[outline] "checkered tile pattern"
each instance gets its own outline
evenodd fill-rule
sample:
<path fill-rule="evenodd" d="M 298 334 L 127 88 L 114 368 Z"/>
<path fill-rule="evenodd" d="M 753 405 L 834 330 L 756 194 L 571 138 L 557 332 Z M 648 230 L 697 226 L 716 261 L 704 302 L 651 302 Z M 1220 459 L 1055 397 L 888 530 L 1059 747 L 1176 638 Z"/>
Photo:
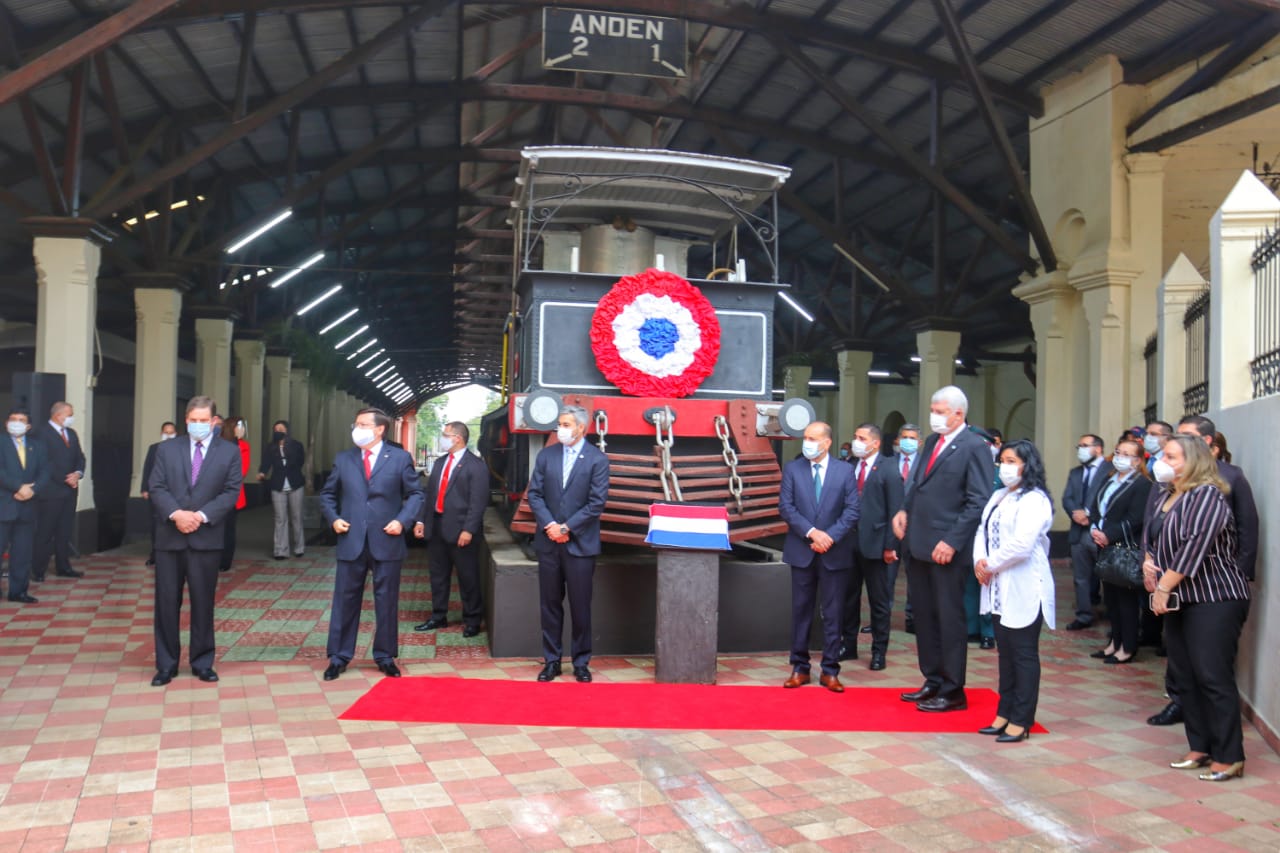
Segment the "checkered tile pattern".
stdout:
<path fill-rule="evenodd" d="M 0 604 L 0 850 L 309 851 L 353 847 L 370 850 L 1195 850 L 1280 850 L 1280 762 L 1251 727 L 1246 726 L 1247 776 L 1218 786 L 1166 766 L 1186 750 L 1181 727 L 1152 728 L 1143 719 L 1160 708 L 1163 661 L 1144 648 L 1138 664 L 1111 668 L 1086 656 L 1101 644 L 1101 629 L 1045 635 L 1040 720 L 1052 733 L 999 747 L 981 736 L 860 733 L 650 731 L 339 722 L 336 716 L 381 677 L 367 654 L 373 623 L 362 624 L 361 647 L 351 669 L 334 683 L 320 679 L 332 577 L 332 551 L 313 547 L 303 559 L 275 562 L 246 517 L 235 569 L 219 581 L 219 684 L 202 684 L 184 671 L 164 690 L 149 687 L 153 666 L 151 573 L 136 548 L 79 560 L 83 580 L 53 578 L 33 588 L 39 605 Z M 407 675 L 452 674 L 473 678 L 533 678 L 535 661 L 489 659 L 481 638 L 463 641 L 460 626 L 421 636 L 411 630 L 430 610 L 424 556 L 417 549 L 405 569 L 401 599 L 401 663 Z M 864 659 L 844 665 L 845 683 L 918 687 L 911 636 L 902 632 L 901 583 L 887 670 L 873 674 Z M 720 683 L 779 685 L 787 672 L 785 654 L 722 657 Z M 601 681 L 644 681 L 654 677 L 651 658 L 604 658 L 592 665 Z M 969 683 L 995 687 L 995 654 L 971 648 Z M 1070 580 L 1062 569 L 1059 602 L 1070 602 Z"/>

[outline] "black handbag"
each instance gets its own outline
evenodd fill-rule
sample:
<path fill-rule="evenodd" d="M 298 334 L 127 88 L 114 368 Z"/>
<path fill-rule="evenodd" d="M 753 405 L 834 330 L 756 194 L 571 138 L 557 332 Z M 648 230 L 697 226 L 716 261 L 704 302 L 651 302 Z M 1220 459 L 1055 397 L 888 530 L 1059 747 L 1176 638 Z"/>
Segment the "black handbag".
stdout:
<path fill-rule="evenodd" d="M 1141 547 L 1132 543 L 1128 523 L 1123 521 L 1122 528 L 1125 541 L 1109 545 L 1102 549 L 1095 564 L 1094 571 L 1099 580 L 1119 587 L 1133 589 L 1143 589 L 1144 585 L 1142 568 L 1143 558 L 1143 551 Z"/>

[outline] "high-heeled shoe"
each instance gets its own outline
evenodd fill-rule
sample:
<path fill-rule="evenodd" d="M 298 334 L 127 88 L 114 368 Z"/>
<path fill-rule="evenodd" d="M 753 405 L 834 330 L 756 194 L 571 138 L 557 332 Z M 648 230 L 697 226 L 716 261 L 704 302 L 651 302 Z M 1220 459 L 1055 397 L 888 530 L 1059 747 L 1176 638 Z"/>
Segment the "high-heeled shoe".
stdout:
<path fill-rule="evenodd" d="M 1186 770 L 1203 768 L 1209 766 L 1212 760 L 1210 756 L 1205 755 L 1198 758 L 1185 758 L 1179 761 L 1171 762 L 1169 766 L 1174 769 Z"/>
<path fill-rule="evenodd" d="M 1114 656 L 1114 651 L 1110 651 L 1103 649 L 1090 654 L 1090 658 L 1102 660 Z"/>
<path fill-rule="evenodd" d="M 1110 665 L 1120 665 L 1133 663 L 1135 661 L 1136 655 L 1131 655 L 1126 658 L 1120 658 L 1114 655 L 1104 658 L 1104 663 Z"/>
<path fill-rule="evenodd" d="M 1244 769 L 1244 761 L 1240 761 L 1232 764 L 1224 771 L 1213 771 L 1199 774 L 1199 779 L 1203 781 L 1214 782 L 1222 782 L 1237 777 L 1242 778 Z"/>
<path fill-rule="evenodd" d="M 996 738 L 996 743 L 1009 743 L 1029 740 L 1030 728 L 1029 726 L 1018 734 L 1009 734 L 1007 731 Z"/>
<path fill-rule="evenodd" d="M 1007 727 L 1008 723 L 998 727 L 994 726 L 988 726 L 977 730 L 977 733 L 983 735 L 992 736 L 1003 735 Z"/>

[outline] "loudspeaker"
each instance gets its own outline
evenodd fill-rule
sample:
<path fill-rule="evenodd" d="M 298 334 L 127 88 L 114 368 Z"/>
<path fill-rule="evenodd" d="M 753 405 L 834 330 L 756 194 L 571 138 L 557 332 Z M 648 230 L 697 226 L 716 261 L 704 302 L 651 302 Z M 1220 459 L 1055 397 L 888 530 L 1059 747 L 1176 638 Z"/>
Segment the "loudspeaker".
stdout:
<path fill-rule="evenodd" d="M 14 372 L 13 377 L 13 407 L 25 409 L 29 414 L 29 420 L 32 425 L 44 424 L 49 418 L 50 410 L 54 403 L 65 400 L 66 374 L 33 372 Z"/>

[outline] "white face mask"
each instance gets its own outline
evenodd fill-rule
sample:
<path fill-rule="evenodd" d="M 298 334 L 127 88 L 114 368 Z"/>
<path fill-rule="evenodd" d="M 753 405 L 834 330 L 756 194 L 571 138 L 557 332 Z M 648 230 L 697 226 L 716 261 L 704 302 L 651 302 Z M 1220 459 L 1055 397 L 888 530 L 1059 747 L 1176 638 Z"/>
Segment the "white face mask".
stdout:
<path fill-rule="evenodd" d="M 175 432 L 171 434 L 162 434 L 161 440 L 164 441 L 175 439 L 177 436 Z"/>
<path fill-rule="evenodd" d="M 1000 452 L 1000 447 L 993 444 L 989 448 L 993 461 L 997 460 Z"/>
<path fill-rule="evenodd" d="M 11 420 L 7 422 L 7 431 L 11 436 L 18 437 L 24 436 L 28 429 L 28 424 L 21 422 Z"/>
<path fill-rule="evenodd" d="M 561 426 L 556 429 L 557 438 L 562 445 L 570 445 L 574 444 L 576 439 L 575 434 L 575 428 Z"/>
<path fill-rule="evenodd" d="M 68 415 L 63 422 L 63 428 L 69 428 L 73 426 L 75 419 L 73 415 Z"/>
<path fill-rule="evenodd" d="M 822 453 L 819 441 L 802 440 L 802 454 L 807 459 L 814 460 Z"/>
<path fill-rule="evenodd" d="M 1089 463 L 1093 457 L 1091 445 L 1090 447 L 1077 447 L 1077 459 L 1083 464 Z"/>
<path fill-rule="evenodd" d="M 930 412 L 930 427 L 933 432 L 941 434 L 948 432 L 947 423 L 948 416 L 941 414 Z"/>
<path fill-rule="evenodd" d="M 1115 470 L 1121 473 L 1125 473 L 1132 470 L 1134 460 L 1130 457 L 1117 455 L 1113 456 L 1112 463 Z"/>
<path fill-rule="evenodd" d="M 1160 483 L 1170 483 L 1174 478 L 1176 473 L 1172 466 L 1163 459 L 1159 459 L 1154 463 L 1152 471 L 1156 481 Z"/>
<path fill-rule="evenodd" d="M 1011 487 L 1016 484 L 1021 480 L 1020 467 L 1017 463 L 1002 463 L 999 467 L 999 478 L 1002 484 L 1007 487 Z"/>
<path fill-rule="evenodd" d="M 353 427 L 351 434 L 353 443 L 357 446 L 363 448 L 373 444 L 375 437 L 375 433 L 372 428 L 362 427 Z"/>
<path fill-rule="evenodd" d="M 187 422 L 187 433 L 190 438 L 198 442 L 202 442 L 208 439 L 212 433 L 212 424 L 207 422 Z"/>
<path fill-rule="evenodd" d="M 859 440 L 855 440 L 852 444 L 852 452 L 854 456 L 860 459 L 864 458 L 870 454 L 870 448 L 866 442 Z"/>
<path fill-rule="evenodd" d="M 1155 454 L 1159 452 L 1161 447 L 1159 436 L 1149 434 L 1143 438 L 1144 449 L 1150 454 Z"/>

